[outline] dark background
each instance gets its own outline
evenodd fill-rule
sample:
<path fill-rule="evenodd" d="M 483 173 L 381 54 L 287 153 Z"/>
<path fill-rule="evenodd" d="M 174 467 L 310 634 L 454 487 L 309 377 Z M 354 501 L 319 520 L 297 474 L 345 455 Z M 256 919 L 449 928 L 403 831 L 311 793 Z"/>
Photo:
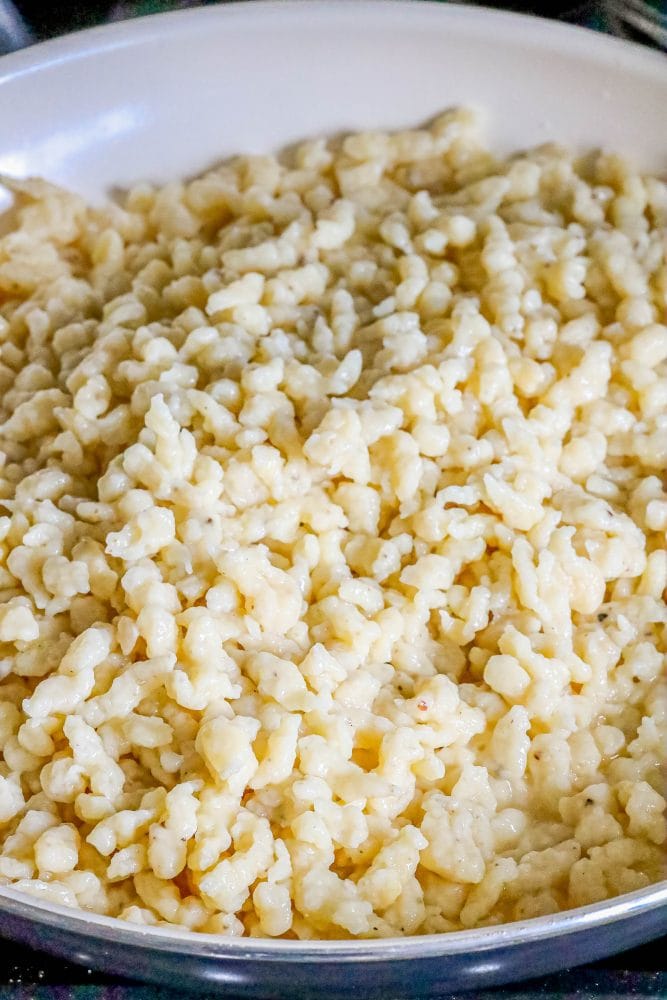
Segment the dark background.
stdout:
<path fill-rule="evenodd" d="M 512 987 L 470 995 L 470 1000 L 601 1000 L 660 998 L 667 1000 L 667 938 L 593 965 Z M 92 971 L 41 955 L 0 939 L 0 1000 L 176 1000 L 178 994 L 105 977 Z M 13 0 L 35 41 L 109 21 L 197 5 L 186 0 L 124 0 L 110 3 L 103 0 L 69 3 L 58 0 Z M 494 3 L 487 0 L 486 5 L 537 14 L 613 33 L 631 34 L 597 2 L 576 3 L 572 0 L 537 3 Z M 654 9 L 667 11 L 665 0 L 653 0 Z M 649 43 L 649 38 L 633 35 L 634 39 Z"/>
<path fill-rule="evenodd" d="M 198 5 L 187 0 L 126 0 L 122 2 L 110 2 L 103 0 L 69 3 L 56 0 L 14 0 L 15 5 L 33 31 L 36 38 L 41 39 L 96 24 L 108 19 L 116 20 L 131 16 L 154 13 Z M 545 16 L 580 20 L 594 12 L 595 3 L 577 3 L 572 0 L 553 0 L 553 2 L 531 3 L 512 2 L 506 3 L 486 2 L 486 6 L 496 7 L 539 14 Z M 211 5 L 205 1 L 199 5 Z"/>
<path fill-rule="evenodd" d="M 512 0 L 497 2 L 493 0 L 481 0 L 486 6 L 503 8 L 571 22 L 607 32 L 667 51 L 667 0 L 543 0 L 539 2 Z M 33 38 L 39 40 L 104 22 L 200 5 L 208 5 L 216 0 L 147 0 L 74 0 L 13 0 Z M 479 0 L 471 0 L 474 5 Z"/>

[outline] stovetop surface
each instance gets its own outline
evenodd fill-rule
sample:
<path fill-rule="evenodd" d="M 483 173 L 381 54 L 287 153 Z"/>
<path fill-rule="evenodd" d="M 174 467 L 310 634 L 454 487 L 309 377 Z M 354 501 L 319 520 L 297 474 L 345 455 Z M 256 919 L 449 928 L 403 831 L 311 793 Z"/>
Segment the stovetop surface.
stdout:
<path fill-rule="evenodd" d="M 621 1000 L 626 997 L 638 1000 L 667 997 L 667 937 L 658 941 L 594 964 L 514 985 L 470 994 L 470 1000 Z M 8 942 L 0 942 L 0 1000 L 174 1000 L 178 994 L 170 990 L 142 985 L 98 974 L 94 971 L 42 955 Z M 465 994 L 457 994 L 456 1000 L 465 1000 Z"/>

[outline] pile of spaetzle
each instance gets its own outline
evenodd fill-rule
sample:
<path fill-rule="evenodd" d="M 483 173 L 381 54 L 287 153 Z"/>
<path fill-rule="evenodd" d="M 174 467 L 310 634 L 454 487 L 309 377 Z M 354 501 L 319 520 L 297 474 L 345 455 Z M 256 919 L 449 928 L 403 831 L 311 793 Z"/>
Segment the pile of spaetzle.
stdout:
<path fill-rule="evenodd" d="M 423 130 L 306 142 L 286 161 L 260 156 L 236 159 L 189 183 L 136 187 L 123 204 L 97 209 L 43 181 L 5 181 L 17 197 L 18 223 L 0 242 L 0 883 L 59 903 L 148 925 L 164 922 L 215 934 L 309 938 L 372 937 L 447 931 L 547 914 L 642 887 L 665 875 L 667 492 L 666 184 L 639 175 L 613 154 L 578 159 L 554 145 L 499 161 L 484 146 L 474 114 L 455 110 Z"/>

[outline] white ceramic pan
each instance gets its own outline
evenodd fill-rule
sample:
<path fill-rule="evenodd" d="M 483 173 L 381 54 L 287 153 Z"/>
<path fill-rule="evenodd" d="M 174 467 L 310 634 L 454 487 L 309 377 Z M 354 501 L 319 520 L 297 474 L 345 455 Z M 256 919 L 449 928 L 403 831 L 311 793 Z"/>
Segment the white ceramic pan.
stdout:
<path fill-rule="evenodd" d="M 346 129 L 408 126 L 449 106 L 464 103 L 486 108 L 491 142 L 507 150 L 555 138 L 578 147 L 602 145 L 619 149 L 652 171 L 667 172 L 667 58 L 581 29 L 482 9 L 413 2 L 297 2 L 285 1 L 212 7 L 95 29 L 0 59 L 0 173 L 45 175 L 97 200 L 138 179 L 163 180 L 196 173 L 230 152 L 270 150 L 302 137 Z M 162 928 L 140 929 L 109 919 L 47 906 L 7 889 L 0 889 L 0 933 L 114 973 L 177 985 L 214 984 L 221 992 L 265 996 L 425 996 L 531 976 L 595 959 L 667 932 L 667 881 L 618 899 L 555 916 L 495 928 L 392 941 L 326 942 L 239 940 L 182 934 Z"/>

